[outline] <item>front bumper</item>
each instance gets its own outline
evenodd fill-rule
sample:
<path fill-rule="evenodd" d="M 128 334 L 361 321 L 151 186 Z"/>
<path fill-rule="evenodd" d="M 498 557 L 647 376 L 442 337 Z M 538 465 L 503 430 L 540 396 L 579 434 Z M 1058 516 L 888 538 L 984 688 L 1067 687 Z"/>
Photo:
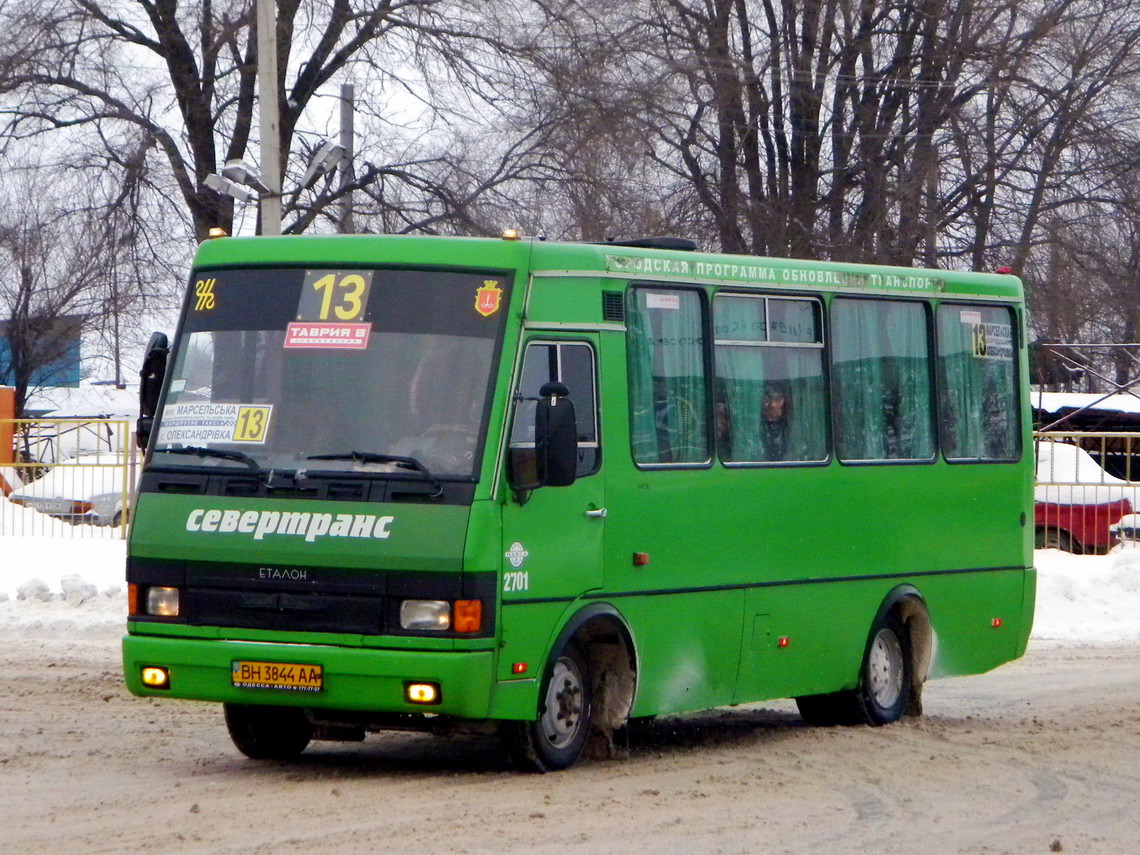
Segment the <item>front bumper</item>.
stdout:
<path fill-rule="evenodd" d="M 350 648 L 313 644 L 288 644 L 129 635 L 122 640 L 125 683 L 132 694 L 145 697 L 165 697 L 231 703 L 277 705 L 371 712 L 428 713 L 474 719 L 488 718 L 494 678 L 494 655 L 492 651 L 438 651 Z M 231 682 L 232 664 L 236 659 L 323 666 L 324 674 L 323 691 L 312 693 L 273 689 L 237 688 Z M 404 697 L 406 682 L 433 682 L 440 686 L 441 702 L 430 706 L 408 703 Z M 141 684 L 141 670 L 151 665 L 166 668 L 170 676 L 170 689 L 154 690 Z"/>

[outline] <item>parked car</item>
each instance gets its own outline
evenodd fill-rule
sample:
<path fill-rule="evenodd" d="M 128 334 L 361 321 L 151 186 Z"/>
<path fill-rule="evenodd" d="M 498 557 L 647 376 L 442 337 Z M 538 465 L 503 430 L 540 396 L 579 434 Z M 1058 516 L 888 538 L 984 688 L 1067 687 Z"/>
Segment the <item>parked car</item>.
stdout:
<path fill-rule="evenodd" d="M 1110 526 L 1110 531 L 1118 542 L 1122 544 L 1135 544 L 1140 541 L 1140 513 L 1130 513 L 1120 518 L 1118 522 Z"/>
<path fill-rule="evenodd" d="M 1056 548 L 1076 553 L 1108 551 L 1118 540 L 1112 526 L 1139 506 L 1140 482 L 1125 481 L 1106 472 L 1086 450 L 1067 442 L 1044 440 L 1038 444 L 1037 481 L 1035 492 L 1035 516 L 1036 544 L 1038 548 Z"/>
<path fill-rule="evenodd" d="M 124 467 L 115 463 L 114 456 L 105 455 L 83 455 L 70 461 L 53 466 L 41 477 L 12 492 L 7 499 L 12 502 L 72 523 L 84 523 L 103 526 L 121 524 L 124 511 Z"/>

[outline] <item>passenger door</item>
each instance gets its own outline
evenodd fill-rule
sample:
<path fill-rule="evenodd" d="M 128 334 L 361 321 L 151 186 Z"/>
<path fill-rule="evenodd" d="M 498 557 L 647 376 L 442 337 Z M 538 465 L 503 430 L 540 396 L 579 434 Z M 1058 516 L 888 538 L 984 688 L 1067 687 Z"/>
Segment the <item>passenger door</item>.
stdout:
<path fill-rule="evenodd" d="M 519 383 L 515 396 L 510 444 L 514 450 L 534 447 L 534 411 L 540 388 L 548 382 L 564 382 L 575 408 L 578 440 L 578 462 L 575 483 L 564 487 L 541 487 L 509 496 L 503 510 L 503 604 L 519 600 L 570 600 L 601 586 L 605 507 L 599 436 L 596 336 L 583 335 L 570 338 L 543 337 L 530 340 L 525 347 Z"/>

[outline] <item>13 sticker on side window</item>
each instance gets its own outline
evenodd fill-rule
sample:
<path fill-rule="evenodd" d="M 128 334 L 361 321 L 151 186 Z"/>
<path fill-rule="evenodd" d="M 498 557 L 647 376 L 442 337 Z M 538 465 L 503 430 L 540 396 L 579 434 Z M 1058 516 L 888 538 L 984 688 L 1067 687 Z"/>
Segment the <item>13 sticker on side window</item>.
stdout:
<path fill-rule="evenodd" d="M 1007 323 L 985 323 L 981 311 L 973 310 L 961 310 L 960 319 L 963 324 L 971 327 L 971 341 L 974 358 L 1009 360 L 1013 359 L 1013 343 L 1012 326 Z"/>

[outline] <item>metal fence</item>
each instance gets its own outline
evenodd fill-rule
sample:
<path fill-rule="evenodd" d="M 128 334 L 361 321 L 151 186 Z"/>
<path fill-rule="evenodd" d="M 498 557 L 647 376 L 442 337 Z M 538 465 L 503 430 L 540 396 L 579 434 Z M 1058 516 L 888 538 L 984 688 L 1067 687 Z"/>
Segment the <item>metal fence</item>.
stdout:
<path fill-rule="evenodd" d="M 1140 520 L 1140 433 L 1116 432 L 1051 432 L 1035 434 L 1035 451 L 1037 459 L 1037 479 L 1035 491 L 1035 522 L 1037 547 L 1058 548 L 1073 552 L 1104 553 L 1118 543 L 1137 543 L 1136 523 Z"/>
<path fill-rule="evenodd" d="M 130 505 L 139 461 L 129 420 L 77 419 L 29 419 L 0 421 L 0 436 L 11 437 L 11 444 L 4 441 L 0 456 L 0 535 L 17 535 L 125 538 L 130 520 Z"/>

